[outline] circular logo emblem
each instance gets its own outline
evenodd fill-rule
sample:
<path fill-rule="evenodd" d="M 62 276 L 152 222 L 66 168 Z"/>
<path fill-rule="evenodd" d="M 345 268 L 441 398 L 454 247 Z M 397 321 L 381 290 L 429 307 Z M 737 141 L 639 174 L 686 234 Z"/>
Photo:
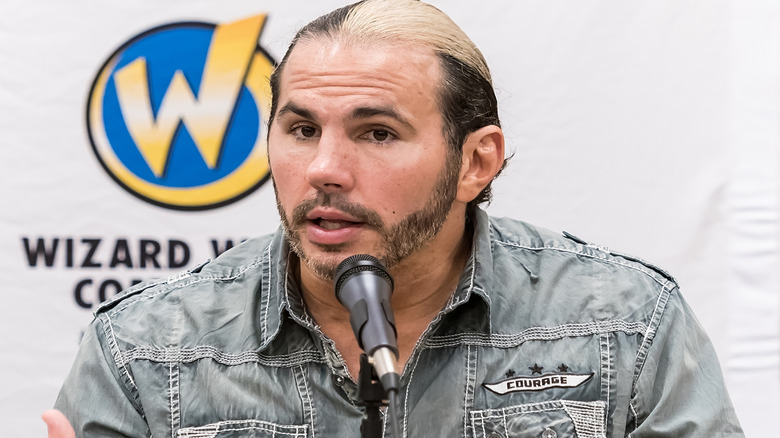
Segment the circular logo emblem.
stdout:
<path fill-rule="evenodd" d="M 113 179 L 132 194 L 155 205 L 180 210 L 200 210 L 220 207 L 242 198 L 262 185 L 269 177 L 265 126 L 270 110 L 270 88 L 268 80 L 276 62 L 257 44 L 267 16 L 259 15 L 231 23 L 217 25 L 193 22 L 173 23 L 151 29 L 134 37 L 119 48 L 104 64 L 93 82 L 87 104 L 87 128 L 92 146 L 101 164 Z"/>

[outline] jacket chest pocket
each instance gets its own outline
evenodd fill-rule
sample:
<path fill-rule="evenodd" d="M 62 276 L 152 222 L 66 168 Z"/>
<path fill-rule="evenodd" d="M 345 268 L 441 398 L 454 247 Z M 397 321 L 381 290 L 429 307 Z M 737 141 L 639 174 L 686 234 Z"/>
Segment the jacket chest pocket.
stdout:
<path fill-rule="evenodd" d="M 565 437 L 588 438 L 605 438 L 605 415 L 606 405 L 603 401 L 586 402 L 566 400 L 557 400 L 530 404 L 513 406 L 504 408 L 470 411 L 470 418 L 474 438 L 561 438 Z"/>
<path fill-rule="evenodd" d="M 190 427 L 179 429 L 175 436 L 179 438 L 235 438 L 239 437 L 244 438 L 306 438 L 308 435 L 308 427 L 301 425 L 281 425 L 269 422 L 256 420 L 236 420 L 234 421 L 226 421 L 195 427 Z"/>

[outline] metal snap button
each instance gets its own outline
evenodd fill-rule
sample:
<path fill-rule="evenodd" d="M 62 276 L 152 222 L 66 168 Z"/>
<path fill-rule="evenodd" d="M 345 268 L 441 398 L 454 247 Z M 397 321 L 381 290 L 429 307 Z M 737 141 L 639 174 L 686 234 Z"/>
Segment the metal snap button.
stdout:
<path fill-rule="evenodd" d="M 541 438 L 555 438 L 557 437 L 557 433 L 554 430 L 550 428 L 546 428 L 543 432 L 542 431 Z"/>
<path fill-rule="evenodd" d="M 339 386 L 340 387 L 345 385 L 346 379 L 342 376 L 338 375 L 334 375 L 333 377 L 333 381 L 335 385 Z"/>
<path fill-rule="evenodd" d="M 496 432 L 491 432 L 488 436 L 487 438 L 502 438 L 501 434 L 500 434 Z"/>

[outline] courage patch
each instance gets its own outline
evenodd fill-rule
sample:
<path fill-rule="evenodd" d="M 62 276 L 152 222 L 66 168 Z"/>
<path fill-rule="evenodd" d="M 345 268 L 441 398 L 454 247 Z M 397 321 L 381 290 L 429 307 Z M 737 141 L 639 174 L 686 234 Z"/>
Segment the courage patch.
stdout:
<path fill-rule="evenodd" d="M 562 374 L 548 374 L 535 377 L 515 377 L 495 383 L 482 383 L 486 388 L 497 394 L 502 395 L 513 392 L 528 391 L 539 391 L 554 388 L 571 388 L 579 386 L 592 378 L 595 373 L 586 374 L 582 374 L 560 373 Z"/>

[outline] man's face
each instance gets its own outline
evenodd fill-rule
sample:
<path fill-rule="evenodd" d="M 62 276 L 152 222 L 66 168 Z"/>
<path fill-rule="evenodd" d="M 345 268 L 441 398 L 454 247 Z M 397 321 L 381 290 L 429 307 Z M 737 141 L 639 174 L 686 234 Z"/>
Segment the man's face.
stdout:
<path fill-rule="evenodd" d="M 269 154 L 280 215 L 292 247 L 308 268 L 321 277 L 331 278 L 339 262 L 351 254 L 368 253 L 380 258 L 389 268 L 430 242 L 444 223 L 456 193 L 461 161 L 460 154 L 449 152 L 442 130 L 442 120 L 435 98 L 440 73 L 438 60 L 427 50 L 408 46 L 359 46 L 326 39 L 301 41 L 294 49 L 281 74 L 277 112 L 269 134 Z"/>

